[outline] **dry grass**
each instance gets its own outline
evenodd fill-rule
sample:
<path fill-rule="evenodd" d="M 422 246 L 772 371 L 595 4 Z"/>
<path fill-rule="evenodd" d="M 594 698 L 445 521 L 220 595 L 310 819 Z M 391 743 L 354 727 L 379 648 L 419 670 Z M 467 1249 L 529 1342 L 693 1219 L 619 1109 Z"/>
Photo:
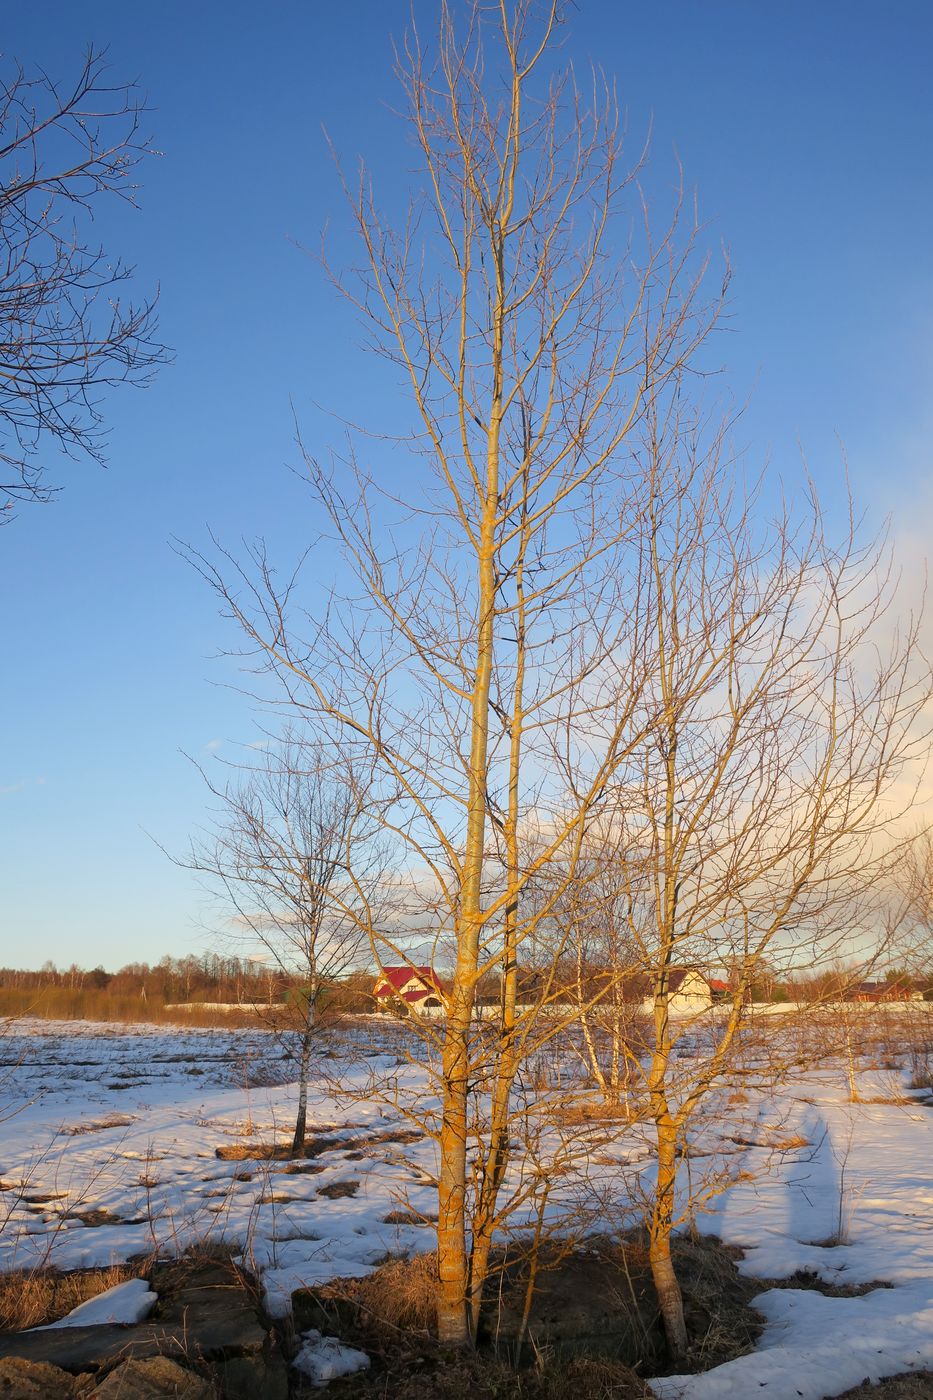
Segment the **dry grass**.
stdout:
<path fill-rule="evenodd" d="M 893 1287 L 890 1283 L 883 1281 L 873 1281 L 860 1284 L 840 1284 L 827 1281 L 812 1270 L 801 1269 L 783 1279 L 759 1280 L 760 1288 L 809 1289 L 829 1297 L 859 1297 L 878 1290 Z M 838 1247 L 838 1240 L 823 1241 L 825 1247 Z"/>
<path fill-rule="evenodd" d="M 596 1126 L 604 1122 L 614 1123 L 620 1121 L 634 1120 L 637 1116 L 634 1098 L 614 1103 L 601 1099 L 591 1099 L 575 1102 L 562 1102 L 553 1106 L 550 1113 L 551 1122 L 566 1128 L 589 1126 Z"/>
<path fill-rule="evenodd" d="M 0 1274 L 0 1332 L 17 1331 L 40 1326 L 59 1320 L 79 1305 L 118 1284 L 139 1275 L 139 1270 L 126 1265 L 63 1274 L 49 1269 L 35 1271 Z"/>
<path fill-rule="evenodd" d="M 588 1358 L 560 1359 L 541 1357 L 537 1365 L 521 1373 L 485 1354 L 464 1355 L 449 1353 L 435 1356 L 399 1356 L 385 1369 L 329 1384 L 327 1394 L 342 1400 L 433 1400 L 652 1400 L 652 1393 L 642 1379 L 620 1363 Z"/>
<path fill-rule="evenodd" d="M 388 1145 L 406 1145 L 422 1139 L 423 1134 L 413 1130 L 397 1130 L 371 1133 L 353 1138 L 332 1136 L 336 1125 L 329 1125 L 305 1139 L 302 1150 L 294 1155 L 290 1142 L 277 1143 L 247 1142 L 219 1146 L 215 1150 L 216 1158 L 226 1161 L 279 1161 L 290 1162 L 316 1158 L 326 1152 L 336 1150 L 349 1154 L 356 1151 L 360 1158 L 371 1149 Z"/>
<path fill-rule="evenodd" d="M 134 1121 L 133 1117 L 117 1114 L 110 1114 L 104 1119 L 97 1121 L 86 1121 L 70 1126 L 61 1128 L 60 1133 L 64 1136 L 79 1136 L 121 1127 L 130 1127 Z"/>
<path fill-rule="evenodd" d="M 294 1297 L 295 1325 L 299 1331 L 322 1322 L 337 1326 L 351 1320 L 357 1330 L 378 1346 L 395 1342 L 400 1333 L 427 1338 L 433 1336 L 436 1326 L 437 1261 L 434 1252 L 407 1258 L 392 1258 L 372 1273 L 362 1278 L 338 1280 L 313 1290 L 303 1290 Z"/>
<path fill-rule="evenodd" d="M 174 1026 L 227 1029 L 254 1028 L 261 1023 L 251 1006 L 238 1007 L 234 1010 L 222 1011 L 202 1005 L 163 1004 L 153 997 L 145 998 L 133 993 L 120 994 L 102 990 L 50 986 L 37 989 L 0 987 L 0 1018 L 34 1017 L 59 1020 L 87 1020 L 125 1025 L 141 1023 Z"/>
<path fill-rule="evenodd" d="M 930 1400 L 933 1395 L 933 1372 L 925 1371 L 920 1373 L 910 1373 L 888 1378 L 878 1382 L 864 1381 L 858 1386 L 845 1392 L 837 1400 Z"/>
<path fill-rule="evenodd" d="M 545 1328 L 539 1328 L 518 1369 L 511 1364 L 507 1346 L 497 1355 L 488 1341 L 468 1357 L 446 1351 L 435 1341 L 437 1269 L 434 1254 L 391 1259 L 366 1278 L 341 1280 L 294 1294 L 294 1326 L 298 1333 L 312 1326 L 366 1350 L 375 1362 L 368 1376 L 330 1385 L 334 1394 L 395 1400 L 506 1400 L 507 1396 L 536 1400 L 642 1400 L 650 1394 L 642 1377 L 664 1369 L 663 1341 L 643 1238 L 634 1236 L 621 1245 L 606 1241 L 603 1247 L 570 1254 L 545 1275 L 540 1289 L 545 1315 L 560 1314 L 561 1289 L 593 1299 L 594 1319 L 609 1306 L 617 1321 L 603 1355 L 570 1350 L 549 1340 Z M 735 1267 L 736 1254 L 712 1240 L 679 1238 L 676 1245 L 676 1262 L 683 1281 L 692 1344 L 688 1369 L 702 1371 L 752 1349 L 761 1323 L 747 1304 L 761 1284 L 740 1277 Z M 578 1274 L 594 1264 L 587 1292 Z M 521 1297 L 523 1283 L 518 1275 L 510 1283 Z M 572 1264 L 571 1273 L 561 1281 L 561 1270 Z M 487 1330 L 493 1336 L 497 1327 L 492 1319 Z"/>

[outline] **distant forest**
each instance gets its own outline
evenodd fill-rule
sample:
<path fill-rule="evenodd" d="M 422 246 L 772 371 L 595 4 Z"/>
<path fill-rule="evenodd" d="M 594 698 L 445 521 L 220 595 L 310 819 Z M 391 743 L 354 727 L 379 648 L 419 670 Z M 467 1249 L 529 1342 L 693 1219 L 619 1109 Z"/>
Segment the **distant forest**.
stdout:
<path fill-rule="evenodd" d="M 48 961 L 38 970 L 0 968 L 0 1017 L 31 1015 L 52 1018 L 233 1026 L 255 1024 L 258 1008 L 280 1008 L 301 993 L 301 977 L 284 975 L 281 970 L 241 958 L 210 953 L 176 958 L 166 956 L 154 964 L 132 962 L 112 973 L 99 966 L 88 970 L 73 964 L 63 969 Z M 370 973 L 354 973 L 332 989 L 331 1010 L 345 1014 L 371 1011 L 373 979 Z"/>

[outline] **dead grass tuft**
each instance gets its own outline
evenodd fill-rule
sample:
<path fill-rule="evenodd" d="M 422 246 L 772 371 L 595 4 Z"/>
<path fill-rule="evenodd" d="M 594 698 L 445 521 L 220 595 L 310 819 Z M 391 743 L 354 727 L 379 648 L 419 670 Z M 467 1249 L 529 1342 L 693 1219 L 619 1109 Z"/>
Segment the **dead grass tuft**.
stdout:
<path fill-rule="evenodd" d="M 346 1329 L 339 1335 L 346 1336 L 347 1325 L 370 1348 L 380 1349 L 386 1345 L 395 1345 L 400 1334 L 428 1340 L 436 1331 L 436 1294 L 438 1283 L 436 1253 L 424 1253 L 411 1258 L 393 1257 L 365 1277 L 333 1281 L 318 1288 L 301 1290 L 292 1297 L 296 1331 L 316 1326 L 325 1331 L 328 1326 Z"/>
<path fill-rule="evenodd" d="M 638 1117 L 633 1102 L 629 1100 L 612 1103 L 602 1100 L 589 1101 L 576 1103 L 568 1102 L 555 1105 L 550 1113 L 551 1121 L 566 1128 L 575 1127 L 596 1126 L 604 1122 L 630 1121 Z"/>
<path fill-rule="evenodd" d="M 298 1161 L 315 1158 L 329 1151 L 341 1150 L 347 1155 L 362 1158 L 372 1149 L 390 1145 L 406 1145 L 422 1139 L 423 1134 L 413 1130 L 401 1130 L 378 1132 L 351 1138 L 332 1136 L 333 1129 L 326 1129 L 305 1139 L 302 1151 L 293 1154 L 290 1143 L 239 1143 L 219 1146 L 215 1150 L 215 1156 L 222 1161 Z"/>
<path fill-rule="evenodd" d="M 842 1284 L 825 1281 L 815 1270 L 801 1269 L 786 1278 L 764 1281 L 760 1281 L 761 1287 L 801 1289 L 809 1289 L 829 1297 L 855 1297 L 862 1296 L 880 1289 L 887 1289 L 893 1286 L 889 1282 L 876 1281 L 859 1284 Z"/>
<path fill-rule="evenodd" d="M 133 1117 L 117 1114 L 112 1114 L 99 1121 L 84 1121 L 69 1127 L 65 1127 L 60 1130 L 62 1136 L 76 1136 L 89 1134 L 114 1128 L 129 1127 L 134 1121 Z"/>
<path fill-rule="evenodd" d="M 399 1209 L 389 1212 L 383 1219 L 383 1224 L 398 1225 L 423 1226 L 437 1224 L 437 1215 L 423 1214 L 410 1210 Z"/>
<path fill-rule="evenodd" d="M 0 1332 L 18 1331 L 43 1326 L 62 1318 L 82 1303 L 119 1284 L 139 1275 L 139 1270 L 126 1265 L 97 1270 L 87 1270 L 65 1273 L 50 1269 L 0 1274 Z"/>
<path fill-rule="evenodd" d="M 344 1179 L 329 1183 L 319 1188 L 316 1195 L 332 1200 L 355 1197 L 361 1184 L 358 1179 Z"/>

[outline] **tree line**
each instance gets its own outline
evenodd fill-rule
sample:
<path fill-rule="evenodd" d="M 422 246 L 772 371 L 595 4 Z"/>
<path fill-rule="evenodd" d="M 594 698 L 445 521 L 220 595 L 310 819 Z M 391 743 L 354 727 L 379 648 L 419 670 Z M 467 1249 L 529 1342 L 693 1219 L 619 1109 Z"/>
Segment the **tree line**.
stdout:
<path fill-rule="evenodd" d="M 179 957 L 166 956 L 154 963 L 133 962 L 111 972 L 100 966 L 84 968 L 75 963 L 63 968 L 48 960 L 40 969 L 0 968 L 0 1015 L 38 1015 L 125 1020 L 158 1020 L 168 1009 L 179 1008 L 181 1023 L 200 1024 L 198 1017 L 184 1012 L 185 1005 L 201 1004 L 202 1014 L 213 1006 L 242 1007 L 244 1015 L 232 1023 L 228 1013 L 206 1017 L 210 1024 L 255 1024 L 255 1009 L 288 1004 L 305 986 L 299 973 L 286 974 L 245 957 L 212 953 Z M 329 990 L 329 1006 L 333 1014 L 348 1014 L 372 1010 L 372 975 L 352 974 Z"/>

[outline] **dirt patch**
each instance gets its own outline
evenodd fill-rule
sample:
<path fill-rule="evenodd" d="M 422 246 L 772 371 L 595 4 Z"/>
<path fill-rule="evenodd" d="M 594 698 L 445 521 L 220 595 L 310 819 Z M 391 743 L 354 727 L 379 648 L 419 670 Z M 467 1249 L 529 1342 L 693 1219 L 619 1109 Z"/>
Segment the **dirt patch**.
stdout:
<path fill-rule="evenodd" d="M 60 1131 L 62 1135 L 71 1136 L 76 1136 L 88 1134 L 115 1128 L 128 1127 L 135 1121 L 132 1117 L 117 1115 L 109 1115 L 106 1119 L 90 1122 L 83 1122 L 67 1127 L 63 1127 Z"/>
<path fill-rule="evenodd" d="M 218 1146 L 215 1150 L 216 1158 L 226 1161 L 289 1161 L 315 1158 L 327 1152 L 341 1150 L 348 1154 L 357 1154 L 357 1160 L 368 1154 L 373 1150 L 388 1145 L 406 1145 L 422 1139 L 423 1134 L 412 1130 L 400 1130 L 369 1134 L 358 1137 L 338 1137 L 322 1133 L 306 1139 L 302 1150 L 298 1153 L 292 1152 L 291 1144 L 245 1143 Z"/>
<path fill-rule="evenodd" d="M 90 1209 L 73 1210 L 63 1213 L 62 1219 L 75 1219 L 81 1222 L 86 1228 L 96 1228 L 107 1225 L 126 1224 L 136 1224 L 141 1222 L 142 1218 L 129 1219 L 115 1215 L 105 1208 L 94 1208 Z"/>
<path fill-rule="evenodd" d="M 933 1395 L 933 1371 L 904 1374 L 873 1383 L 868 1380 L 839 1396 L 837 1400 L 930 1400 Z"/>
<path fill-rule="evenodd" d="M 874 1281 L 861 1284 L 842 1284 L 825 1281 L 816 1273 L 810 1270 L 802 1269 L 787 1278 L 763 1281 L 758 1280 L 759 1289 L 777 1288 L 807 1289 L 818 1292 L 828 1297 L 855 1297 L 862 1296 L 882 1288 L 887 1289 L 894 1285 L 884 1281 Z"/>
<path fill-rule="evenodd" d="M 361 1182 L 357 1179 L 346 1179 L 329 1183 L 318 1189 L 317 1195 L 331 1200 L 356 1197 Z"/>

